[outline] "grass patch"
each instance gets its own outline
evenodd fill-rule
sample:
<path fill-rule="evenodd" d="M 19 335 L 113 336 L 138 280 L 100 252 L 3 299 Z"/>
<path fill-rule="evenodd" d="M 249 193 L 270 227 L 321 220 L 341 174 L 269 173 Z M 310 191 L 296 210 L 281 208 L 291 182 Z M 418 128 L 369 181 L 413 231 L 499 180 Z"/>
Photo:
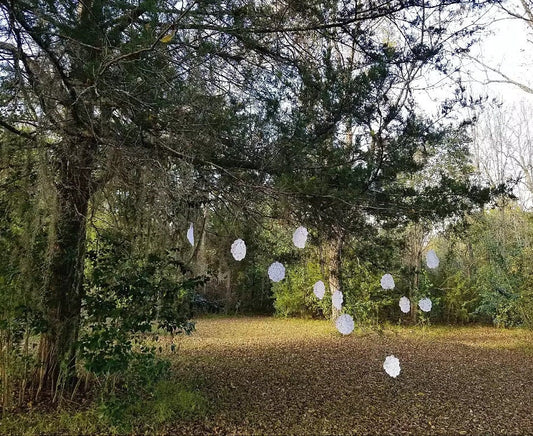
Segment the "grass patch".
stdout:
<path fill-rule="evenodd" d="M 156 383 L 150 396 L 140 398 L 122 397 L 110 397 L 103 400 L 97 407 L 98 415 L 108 428 L 117 434 L 127 434 L 133 432 L 156 432 L 177 421 L 199 418 L 207 413 L 207 402 L 199 391 L 186 384 L 173 380 L 161 380 Z"/>
<path fill-rule="evenodd" d="M 76 434 L 80 435 L 117 434 L 111 429 L 99 420 L 96 408 L 91 408 L 83 411 L 78 411 L 67 409 L 59 411 L 48 412 L 32 411 L 22 414 L 7 414 L 3 416 L 0 422 L 0 434 L 11 435 L 19 435 L 24 436 L 48 434 Z"/>
<path fill-rule="evenodd" d="M 148 399 L 141 399 L 135 402 L 125 409 L 121 414 L 121 421 L 131 425 L 121 426 L 127 430 L 135 429 L 150 430 L 156 430 L 166 424 L 176 421 L 197 418 L 203 416 L 207 410 L 207 403 L 204 397 L 197 391 L 193 390 L 182 384 L 171 381 L 164 380 L 157 383 L 152 397 Z"/>
<path fill-rule="evenodd" d="M 33 411 L 23 414 L 5 414 L 0 422 L 0 434 L 29 436 L 46 434 L 85 435 L 115 435 L 144 433 L 155 434 L 165 434 L 168 427 L 178 421 L 184 421 L 201 418 L 206 415 L 208 408 L 208 403 L 198 389 L 184 383 L 173 380 L 160 380 L 156 385 L 152 395 L 147 398 L 130 398 L 126 400 L 122 398 L 110 397 L 99 403 L 92 404 L 88 409 L 82 411 L 70 408 L 49 412 Z"/>

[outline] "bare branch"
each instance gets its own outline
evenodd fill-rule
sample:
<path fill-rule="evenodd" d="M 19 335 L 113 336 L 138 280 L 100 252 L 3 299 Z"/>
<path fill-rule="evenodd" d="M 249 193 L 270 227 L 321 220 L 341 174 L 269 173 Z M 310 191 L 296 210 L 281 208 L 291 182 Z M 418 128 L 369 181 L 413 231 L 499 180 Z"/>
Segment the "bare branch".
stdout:
<path fill-rule="evenodd" d="M 533 94 L 533 88 L 521 82 L 515 80 L 499 70 L 488 65 L 479 59 L 479 58 L 468 55 L 465 55 L 470 59 L 482 66 L 484 68 L 500 76 L 503 79 L 497 80 L 499 79 L 489 79 L 487 83 L 505 83 L 513 85 L 521 89 L 527 93 Z"/>

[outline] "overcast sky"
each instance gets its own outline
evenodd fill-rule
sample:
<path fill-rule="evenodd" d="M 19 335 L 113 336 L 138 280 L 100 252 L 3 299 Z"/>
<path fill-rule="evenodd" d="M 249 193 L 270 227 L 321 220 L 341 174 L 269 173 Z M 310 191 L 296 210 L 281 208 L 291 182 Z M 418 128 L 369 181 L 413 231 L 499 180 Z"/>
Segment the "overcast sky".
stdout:
<path fill-rule="evenodd" d="M 481 60 L 487 65 L 502 72 L 510 78 L 523 83 L 533 88 L 533 35 L 530 28 L 523 21 L 500 14 L 496 15 L 494 22 L 487 27 L 486 32 L 481 44 L 473 48 L 472 53 L 473 57 Z M 478 90 L 485 83 L 487 90 L 496 95 L 500 95 L 505 101 L 514 101 L 524 99 L 533 102 L 533 95 L 527 93 L 515 86 L 506 84 L 494 83 L 486 83 L 495 80 L 503 79 L 491 71 L 484 70 L 482 66 L 473 61 L 468 65 L 472 70 L 472 77 L 480 83 L 472 85 Z"/>
<path fill-rule="evenodd" d="M 504 111 L 503 119 L 508 121 L 499 126 L 493 122 L 493 129 L 498 132 L 500 126 L 504 133 L 504 137 L 510 139 L 501 143 L 502 150 L 509 149 L 509 154 L 504 161 L 507 168 L 506 172 L 508 176 L 513 177 L 519 175 L 525 179 L 525 171 L 516 164 L 517 160 L 523 161 L 529 169 L 529 175 L 533 173 L 532 163 L 533 143 L 529 133 L 533 131 L 533 113 L 529 117 L 527 112 L 533 112 L 533 93 L 526 92 L 515 85 L 496 82 L 504 78 L 473 61 L 471 65 L 473 82 L 471 87 L 475 90 L 486 91 L 486 95 L 502 100 Z M 503 15 L 490 25 L 487 29 L 487 34 L 482 43 L 473 50 L 472 55 L 491 68 L 500 71 L 510 79 L 533 88 L 533 33 L 531 27 L 521 20 Z M 515 189 L 515 193 L 524 207 L 531 210 L 533 205 L 531 187 L 527 188 L 523 182 Z M 489 160 L 492 156 L 485 156 L 485 161 Z M 524 108 L 526 113 L 518 109 Z"/>
<path fill-rule="evenodd" d="M 515 152 L 515 156 L 508 155 L 496 164 L 485 161 L 480 171 L 490 172 L 497 166 L 500 173 L 502 164 L 505 168 L 504 172 L 507 178 L 525 174 L 515 163 L 520 156 L 525 157 L 524 161 L 530 161 L 530 171 L 533 175 L 533 134 L 530 141 L 520 133 L 528 129 L 516 128 L 519 123 L 523 123 L 529 118 L 529 132 L 533 132 L 533 94 L 525 92 L 517 86 L 503 82 L 505 78 L 490 69 L 500 71 L 510 79 L 533 88 L 533 29 L 523 21 L 511 17 L 498 8 L 493 8 L 491 13 L 483 18 L 487 22 L 480 42 L 472 48 L 469 59 L 457 59 L 461 64 L 460 77 L 473 96 L 484 96 L 502 102 L 504 114 L 499 115 L 500 122 L 488 121 L 482 117 L 490 117 L 490 105 L 486 106 L 486 112 L 481 114 L 481 118 L 478 123 L 476 144 L 472 144 L 472 151 L 477 150 L 478 164 L 480 159 L 492 160 L 495 153 L 489 142 L 497 140 L 499 134 L 503 139 L 499 145 L 502 155 L 513 148 L 513 142 L 519 143 L 520 152 Z M 423 110 L 434 116 L 439 110 L 438 103 L 455 91 L 456 84 L 452 81 L 443 81 L 441 85 L 420 92 L 418 99 Z M 533 195 L 523 184 L 515 190 L 523 206 L 533 210 Z M 488 178 L 493 182 L 500 179 L 501 174 L 491 174 Z M 518 113 L 517 107 L 525 108 L 526 115 Z M 426 81 L 435 83 L 435 77 L 429 77 Z M 487 129 L 486 122 L 494 124 Z M 532 113 L 528 118 L 527 112 Z M 421 88 L 426 88 L 422 83 Z"/>

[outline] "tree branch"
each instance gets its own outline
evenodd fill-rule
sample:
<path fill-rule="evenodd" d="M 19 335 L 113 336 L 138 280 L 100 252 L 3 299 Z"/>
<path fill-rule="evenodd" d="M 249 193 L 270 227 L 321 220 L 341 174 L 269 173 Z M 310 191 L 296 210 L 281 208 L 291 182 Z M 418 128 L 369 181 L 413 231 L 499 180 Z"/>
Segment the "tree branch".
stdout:
<path fill-rule="evenodd" d="M 211 30 L 231 34 L 238 33 L 261 34 L 284 33 L 306 32 L 311 31 L 326 30 L 334 28 L 341 28 L 360 21 L 373 20 L 386 17 L 404 10 L 417 7 L 426 9 L 435 9 L 447 5 L 459 4 L 462 0 L 447 0 L 439 2 L 435 5 L 428 5 L 426 0 L 420 0 L 416 1 L 398 1 L 396 5 L 390 5 L 391 1 L 385 1 L 368 9 L 359 11 L 355 10 L 355 16 L 330 23 L 317 23 L 305 26 L 273 27 L 256 28 L 252 27 L 243 28 L 241 27 L 228 27 L 203 24 L 191 24 L 181 28 L 193 30 Z"/>
<path fill-rule="evenodd" d="M 108 33 L 111 38 L 120 36 L 118 35 L 125 30 L 133 23 L 143 14 L 148 11 L 150 2 L 146 0 L 140 4 L 136 7 L 130 10 L 120 17 L 116 18 L 112 23 L 112 27 Z"/>
<path fill-rule="evenodd" d="M 25 138 L 34 141 L 36 140 L 35 135 L 24 131 L 17 128 L 8 123 L 3 120 L 0 119 L 0 127 L 2 127 L 6 130 L 17 135 Z"/>
<path fill-rule="evenodd" d="M 37 45 L 47 56 L 58 75 L 61 80 L 61 82 L 67 91 L 73 103 L 76 100 L 77 94 L 74 86 L 70 83 L 69 78 L 63 69 L 59 60 L 56 56 L 45 43 L 41 37 L 26 21 L 24 17 L 19 11 L 2 0 L 2 2 L 8 9 L 12 13 L 14 18 Z"/>
<path fill-rule="evenodd" d="M 495 73 L 499 75 L 504 80 L 489 79 L 488 82 L 491 83 L 505 83 L 513 85 L 518 87 L 528 94 L 533 94 L 533 88 L 523 83 L 517 81 L 511 78 L 502 72 L 486 64 L 482 61 L 477 58 L 467 55 L 467 57 L 474 61 L 486 69 Z"/>

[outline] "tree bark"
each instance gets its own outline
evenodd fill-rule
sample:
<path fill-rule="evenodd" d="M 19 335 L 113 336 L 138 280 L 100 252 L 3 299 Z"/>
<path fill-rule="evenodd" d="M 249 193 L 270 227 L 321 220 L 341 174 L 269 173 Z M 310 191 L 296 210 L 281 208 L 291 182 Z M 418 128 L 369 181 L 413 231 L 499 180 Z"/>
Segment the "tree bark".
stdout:
<path fill-rule="evenodd" d="M 412 324 L 416 324 L 417 320 L 418 303 L 415 297 L 418 295 L 419 285 L 419 280 L 420 264 L 417 259 L 417 262 L 414 267 L 413 276 L 413 283 L 411 288 L 409 297 L 411 302 L 411 306 L 410 310 L 411 320 Z"/>
<path fill-rule="evenodd" d="M 79 333 L 83 292 L 84 265 L 86 242 L 86 224 L 88 207 L 91 194 L 91 177 L 94 160 L 95 144 L 88 140 L 72 145 L 65 145 L 58 151 L 56 171 L 56 214 L 51 233 L 48 256 L 48 266 L 44 292 L 45 319 L 47 323 L 47 331 L 42 335 L 39 350 L 41 369 L 39 390 L 44 386 L 55 388 L 59 379 L 67 383 L 75 378 L 76 345 Z"/>

